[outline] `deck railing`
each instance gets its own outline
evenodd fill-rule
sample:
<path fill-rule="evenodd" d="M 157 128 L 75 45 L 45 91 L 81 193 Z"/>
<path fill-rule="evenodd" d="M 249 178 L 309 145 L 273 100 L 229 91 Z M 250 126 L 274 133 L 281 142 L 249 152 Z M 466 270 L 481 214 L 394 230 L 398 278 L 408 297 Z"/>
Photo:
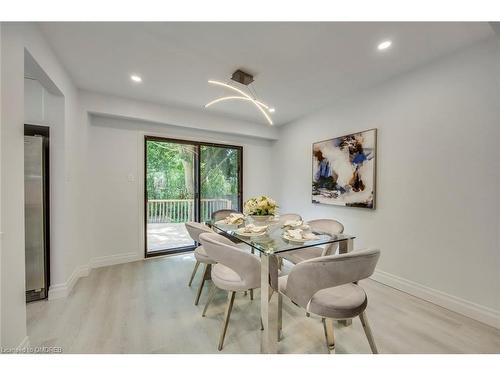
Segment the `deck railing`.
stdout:
<path fill-rule="evenodd" d="M 194 221 L 194 199 L 169 199 L 167 200 L 148 200 L 147 209 L 147 223 L 179 223 L 191 221 Z M 210 219 L 212 212 L 222 209 L 231 209 L 233 203 L 228 199 L 201 199 L 200 203 L 201 215 L 202 213 L 201 221 L 206 221 Z"/>

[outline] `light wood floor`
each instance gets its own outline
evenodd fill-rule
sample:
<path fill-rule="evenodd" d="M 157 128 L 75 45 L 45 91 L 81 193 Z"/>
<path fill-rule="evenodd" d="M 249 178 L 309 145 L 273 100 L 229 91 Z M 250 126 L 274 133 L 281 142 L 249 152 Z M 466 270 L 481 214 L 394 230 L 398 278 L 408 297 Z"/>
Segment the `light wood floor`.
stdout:
<path fill-rule="evenodd" d="M 151 259 L 93 270 L 87 278 L 80 279 L 69 297 L 65 299 L 28 304 L 28 332 L 31 345 L 60 346 L 64 353 L 217 353 L 217 344 L 226 297 L 221 291 L 203 319 L 201 315 L 207 292 L 202 295 L 200 306 L 194 306 L 193 302 L 201 271 L 190 289 L 187 284 L 194 262 L 192 254 Z M 500 331 L 368 279 L 360 284 L 367 290 L 369 300 L 367 312 L 380 353 L 500 353 Z M 280 353 L 327 353 L 320 319 L 306 318 L 302 310 L 285 301 L 283 316 L 284 336 L 279 346 Z M 236 298 L 223 353 L 258 353 L 260 348 L 259 295 L 257 291 L 254 302 L 241 294 Z M 369 353 L 369 347 L 358 319 L 349 327 L 336 326 L 337 353 Z"/>

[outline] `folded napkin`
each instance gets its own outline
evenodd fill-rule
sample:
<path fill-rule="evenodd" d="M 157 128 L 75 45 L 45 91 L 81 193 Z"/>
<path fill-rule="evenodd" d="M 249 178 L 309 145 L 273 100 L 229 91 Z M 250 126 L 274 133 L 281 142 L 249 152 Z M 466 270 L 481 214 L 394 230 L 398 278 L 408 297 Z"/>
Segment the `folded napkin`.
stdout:
<path fill-rule="evenodd" d="M 246 233 L 260 233 L 266 230 L 267 228 L 267 226 L 255 226 L 254 224 L 250 224 L 241 229 L 241 232 Z"/>
<path fill-rule="evenodd" d="M 286 230 L 286 235 L 290 238 L 297 240 L 312 240 L 316 238 L 315 234 L 311 232 L 307 232 L 301 229 L 288 229 L 290 230 Z"/>
<path fill-rule="evenodd" d="M 306 231 L 310 229 L 310 226 L 306 224 L 301 220 L 289 220 L 285 221 L 282 227 L 282 228 L 299 229 Z"/>
<path fill-rule="evenodd" d="M 229 216 L 224 219 L 224 223 L 227 224 L 236 224 L 238 225 L 243 223 L 244 219 L 244 215 L 239 213 L 231 213 Z"/>
<path fill-rule="evenodd" d="M 303 221 L 301 220 L 288 220 L 284 222 L 283 227 L 289 227 L 293 228 L 300 227 L 303 223 Z"/>

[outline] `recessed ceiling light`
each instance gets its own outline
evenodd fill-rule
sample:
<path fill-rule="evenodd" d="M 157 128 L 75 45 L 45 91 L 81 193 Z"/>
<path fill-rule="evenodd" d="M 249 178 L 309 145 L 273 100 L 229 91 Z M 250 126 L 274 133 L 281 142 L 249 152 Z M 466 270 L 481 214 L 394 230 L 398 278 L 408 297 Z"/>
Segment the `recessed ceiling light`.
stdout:
<path fill-rule="evenodd" d="M 379 44 L 378 45 L 377 49 L 380 50 L 385 50 L 392 46 L 392 41 L 388 40 L 387 40 L 385 41 L 384 41 Z"/>
<path fill-rule="evenodd" d="M 130 78 L 133 81 L 138 83 L 142 82 L 142 78 L 140 76 L 136 75 L 131 75 Z"/>
<path fill-rule="evenodd" d="M 269 108 L 269 112 L 272 113 L 276 112 L 275 111 L 275 108 Z"/>

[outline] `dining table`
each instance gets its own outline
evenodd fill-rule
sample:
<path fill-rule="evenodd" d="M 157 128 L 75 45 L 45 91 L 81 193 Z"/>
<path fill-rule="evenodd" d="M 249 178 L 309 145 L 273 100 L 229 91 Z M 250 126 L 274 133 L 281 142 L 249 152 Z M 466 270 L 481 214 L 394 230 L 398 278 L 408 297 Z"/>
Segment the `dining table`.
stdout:
<path fill-rule="evenodd" d="M 273 298 L 274 291 L 278 291 L 279 258 L 286 253 L 296 250 L 324 246 L 334 243 L 338 243 L 338 253 L 342 254 L 352 251 L 354 236 L 342 233 L 335 234 L 313 231 L 315 238 L 307 241 L 296 241 L 286 238 L 284 224 L 277 219 L 266 223 L 267 229 L 264 233 L 250 234 L 242 233 L 237 230 L 246 224 L 237 225 L 224 223 L 224 221 L 208 222 L 210 226 L 221 234 L 236 242 L 243 242 L 259 255 L 261 260 L 261 317 L 263 326 L 260 349 L 261 353 L 272 354 L 278 353 L 278 307 L 277 298 Z M 346 325 L 351 324 L 349 320 L 342 322 Z"/>

